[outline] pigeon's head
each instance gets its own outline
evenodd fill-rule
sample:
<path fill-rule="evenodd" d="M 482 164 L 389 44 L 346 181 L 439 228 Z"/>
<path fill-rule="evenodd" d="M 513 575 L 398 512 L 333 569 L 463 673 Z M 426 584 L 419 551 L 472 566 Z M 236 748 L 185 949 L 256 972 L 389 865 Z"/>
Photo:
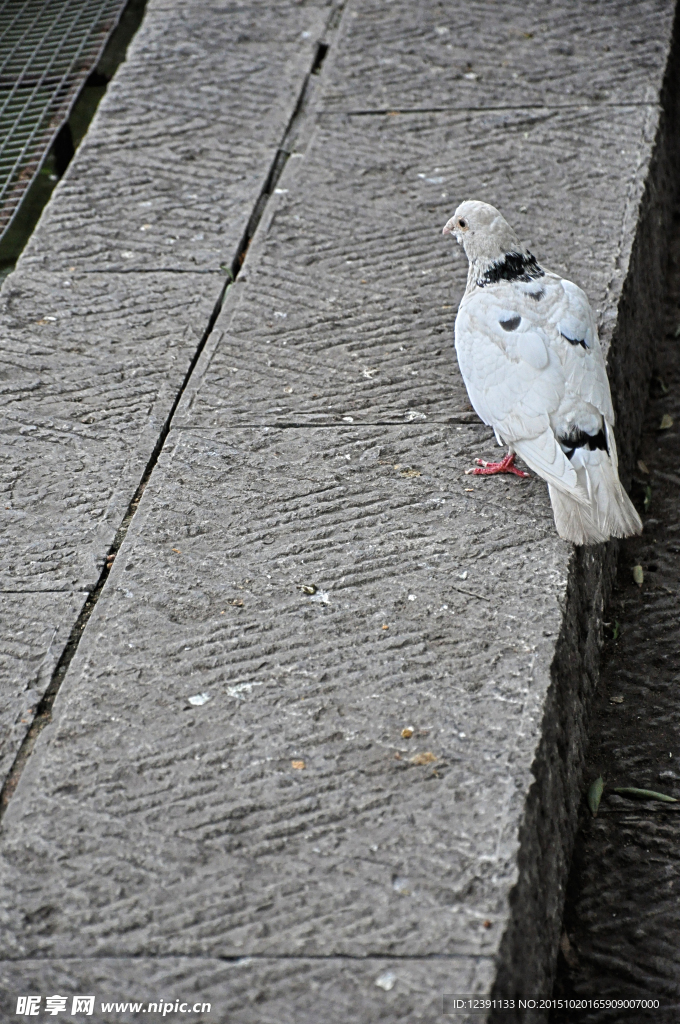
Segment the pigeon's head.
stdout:
<path fill-rule="evenodd" d="M 508 253 L 521 253 L 525 251 L 513 229 L 498 210 L 492 206 L 481 201 L 469 200 L 461 204 L 443 228 L 443 234 L 452 234 L 458 243 L 462 244 L 469 260 L 490 263 L 500 260 Z"/>

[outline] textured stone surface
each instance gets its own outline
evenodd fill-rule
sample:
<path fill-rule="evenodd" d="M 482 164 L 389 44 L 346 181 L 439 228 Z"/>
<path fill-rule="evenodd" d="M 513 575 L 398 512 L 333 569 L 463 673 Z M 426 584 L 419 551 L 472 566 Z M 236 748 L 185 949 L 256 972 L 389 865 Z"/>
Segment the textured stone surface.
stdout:
<path fill-rule="evenodd" d="M 0 569 L 0 590 L 7 591 L 8 624 L 27 616 L 43 617 L 66 639 L 83 600 L 36 597 L 33 607 L 14 591 L 89 591 L 95 586 L 116 533 L 147 466 L 218 301 L 226 277 L 220 267 L 231 265 L 298 100 L 330 8 L 315 4 L 255 3 L 181 4 L 150 2 L 141 28 L 64 180 L 60 183 L 14 273 L 4 282 L 0 304 L 0 377 L 3 504 L 5 508 Z M 3 717 L 15 721 L 15 689 L 23 685 L 21 674 L 9 677 L 0 702 Z M 49 673 L 39 675 L 39 686 L 47 686 Z"/>
<path fill-rule="evenodd" d="M 71 622 L 77 617 L 84 600 L 84 595 L 51 594 L 4 594 L 0 595 L 0 675 L 3 681 L 2 698 L 0 705 L 0 777 L 4 778 L 30 725 L 37 705 L 50 679 L 67 641 Z"/>
<path fill-rule="evenodd" d="M 610 578 L 611 554 L 570 552 L 556 537 L 541 481 L 471 480 L 462 473 L 475 455 L 491 451 L 491 433 L 471 419 L 447 337 L 463 282 L 462 265 L 451 271 L 439 232 L 452 207 L 473 187 L 506 210 L 548 265 L 580 280 L 599 309 L 617 391 L 622 449 L 629 462 L 656 320 L 652 285 L 662 256 L 668 130 L 655 105 L 669 36 L 670 6 L 647 8 L 645 60 L 627 64 L 620 49 L 600 50 L 602 5 L 550 8 L 540 25 L 566 48 L 588 23 L 587 70 L 560 85 L 583 105 L 579 82 L 614 81 L 611 106 L 530 110 L 524 85 L 515 109 L 369 117 L 345 116 L 371 75 L 383 94 L 428 94 L 416 65 L 436 67 L 417 21 L 440 23 L 435 5 L 390 6 L 390 18 L 371 16 L 379 47 L 351 35 L 369 6 L 349 6 L 328 57 L 327 114 L 306 106 L 305 126 L 199 366 L 117 559 L 3 822 L 4 956 L 15 958 L 139 957 L 134 978 L 144 977 L 148 956 L 274 958 L 270 1019 L 281 1019 L 286 985 L 309 1017 L 290 954 L 330 960 L 316 964 L 337 1019 L 400 1019 L 372 980 L 369 997 L 351 977 L 369 978 L 353 957 L 398 958 L 426 994 L 412 1011 L 428 1017 L 442 977 L 417 973 L 479 957 L 474 985 L 502 993 L 548 991 L 575 815 L 586 711 L 595 680 L 602 604 Z M 111 280 L 154 277 L 122 274 L 108 232 L 133 269 L 219 267 L 220 233 L 231 212 L 201 239 L 191 236 L 185 205 L 187 175 L 178 170 L 176 193 L 145 226 L 132 211 L 125 182 L 148 173 L 150 211 L 165 179 L 142 139 L 125 150 L 116 182 L 124 201 L 111 219 L 105 191 L 76 166 L 54 199 L 68 195 L 94 226 L 67 251 L 77 270 L 106 269 Z M 198 146 L 194 178 L 203 182 L 196 208 L 208 209 L 216 178 L 212 154 Z M 162 41 L 147 34 L 152 71 L 166 60 L 174 98 L 178 65 Z M 99 118 L 124 135 L 124 114 L 114 91 Z M 383 60 L 382 43 L 416 57 L 397 72 Z M 46 239 L 65 239 L 70 213 L 50 227 L 55 208 L 41 222 Z M 149 121 L 143 102 L 127 107 L 136 126 Z M 160 227 L 177 231 L 169 265 Z M 42 258 L 33 246 L 24 266 L 31 271 Z M 617 32 L 631 23 L 616 4 Z M 295 32 L 310 10 L 295 7 Z M 199 707 L 187 701 L 201 692 L 210 699 Z"/>
<path fill-rule="evenodd" d="M 225 0 L 205 4 L 198 0 L 180 4 L 150 1 L 145 19 L 109 89 L 66 177 L 60 185 L 24 255 L 23 264 L 63 270 L 73 263 L 86 270 L 136 269 L 215 270 L 230 266 L 295 107 L 331 8 L 322 3 L 299 4 L 291 0 L 244 2 Z"/>
<path fill-rule="evenodd" d="M 17 268 L 2 289 L 2 389 L 7 420 L 2 425 L 8 462 L 5 480 L 18 509 L 29 517 L 5 547 L 4 585 L 13 588 L 91 587 L 98 577 L 100 565 L 139 481 L 218 300 L 224 279 L 220 264 L 230 266 L 298 98 L 328 11 L 322 7 L 283 2 L 278 4 L 150 4 L 141 29 L 103 101 L 91 129 L 51 201 Z M 32 556 L 43 535 L 47 554 L 37 561 Z M 185 274 L 152 272 L 158 268 L 191 271 Z"/>
<path fill-rule="evenodd" d="M 129 1002 L 186 1001 L 192 1008 L 196 1002 L 212 1004 L 209 1015 L 166 1014 L 163 1020 L 176 1021 L 190 1019 L 198 1024 L 310 1024 L 345 1024 L 359 1020 L 387 1024 L 399 1021 L 427 1024 L 461 1023 L 461 1017 L 442 1016 L 442 994 L 475 994 L 488 990 L 492 970 L 490 962 L 482 958 L 397 959 L 389 958 L 352 960 L 344 958 L 305 959 L 292 956 L 285 958 L 244 958 L 230 963 L 208 958 L 128 958 L 77 960 L 25 960 L 0 962 L 0 1007 L 9 1018 L 15 1011 L 17 994 L 56 992 L 69 995 L 69 1010 L 73 994 L 96 994 L 96 1019 L 115 1020 L 116 1024 L 129 1024 L 150 1019 L 143 1010 L 99 1018 L 101 1001 Z M 94 1018 L 79 1015 L 67 1018 L 70 1024 L 86 1024 Z M 376 984 L 379 978 L 388 983 L 393 974 L 392 988 L 387 990 Z"/>
<path fill-rule="evenodd" d="M 565 0 L 547 6 L 539 0 L 511 0 L 500 5 L 490 0 L 468 4 L 449 4 L 438 0 L 425 4 L 399 4 L 398 16 L 393 3 L 386 4 L 380 0 L 360 0 L 350 9 L 329 73 L 326 109 L 345 110 L 524 107 L 528 105 L 572 106 L 596 102 L 608 104 L 657 101 L 668 55 L 675 4 L 670 0 L 644 0 L 633 5 L 621 0 L 599 3 Z"/>
<path fill-rule="evenodd" d="M 0 361 L 3 414 L 0 425 L 3 459 L 2 489 L 7 514 L 0 558 L 0 588 L 14 590 L 90 589 L 95 585 L 115 534 L 141 478 L 208 321 L 222 284 L 218 275 L 180 274 L 87 274 L 74 271 L 69 277 L 22 268 L 13 273 L 3 289 L 0 329 L 7 340 Z"/>
<path fill-rule="evenodd" d="M 415 427 L 211 432 L 208 436 L 172 433 L 58 699 L 42 753 L 27 769 L 5 823 L 3 904 L 12 909 L 4 954 L 148 953 L 409 955 L 494 952 L 500 940 L 509 890 L 515 881 L 516 835 L 550 673 L 570 549 L 554 536 L 543 486 L 515 481 L 471 488 L 462 470 L 486 429 L 470 427 L 428 429 Z M 209 704 L 193 709 L 186 700 L 198 691 L 210 694 Z M 430 751 L 438 760 L 417 766 L 409 758 Z M 411 725 L 416 735 L 404 741 L 400 730 Z M 54 910 L 34 916 L 34 902 Z M 128 860 L 132 833 L 136 858 Z"/>
<path fill-rule="evenodd" d="M 468 270 L 464 255 L 440 230 L 460 200 L 471 195 L 496 202 L 545 265 L 584 285 L 598 313 L 604 342 L 609 341 L 634 236 L 635 219 L 659 117 L 651 106 L 614 109 L 542 110 L 365 117 L 323 117 L 304 160 L 290 160 L 279 183 L 286 193 L 273 197 L 271 213 L 217 323 L 208 351 L 188 391 L 188 422 L 215 426 L 231 423 L 335 423 L 348 416 L 362 422 L 457 419 L 470 408 L 452 347 L 452 326 Z M 470 137 L 484 140 L 469 146 Z"/>

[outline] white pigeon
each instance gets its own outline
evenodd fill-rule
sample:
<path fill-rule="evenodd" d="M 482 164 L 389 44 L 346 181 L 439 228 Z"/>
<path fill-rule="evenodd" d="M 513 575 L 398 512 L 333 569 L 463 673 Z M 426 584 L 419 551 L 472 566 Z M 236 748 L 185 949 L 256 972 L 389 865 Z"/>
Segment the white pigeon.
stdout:
<path fill-rule="evenodd" d="M 509 447 L 509 453 L 500 463 L 477 461 L 481 467 L 471 471 L 482 475 L 504 472 L 527 476 L 514 465 L 515 453 L 537 474 L 547 481 L 558 535 L 580 546 L 642 532 L 642 522 L 619 480 L 611 395 L 595 319 L 585 293 L 578 286 L 541 267 L 497 209 L 480 201 L 464 201 L 442 230 L 462 244 L 469 261 L 468 283 L 455 321 L 455 344 L 461 372 L 473 407 L 483 421 L 493 427 L 498 443 Z"/>

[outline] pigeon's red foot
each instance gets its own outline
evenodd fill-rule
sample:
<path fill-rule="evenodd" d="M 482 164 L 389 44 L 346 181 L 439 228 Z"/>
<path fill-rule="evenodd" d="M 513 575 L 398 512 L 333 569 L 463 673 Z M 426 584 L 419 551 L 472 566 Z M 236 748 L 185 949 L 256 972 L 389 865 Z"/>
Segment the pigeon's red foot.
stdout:
<path fill-rule="evenodd" d="M 531 474 L 525 472 L 514 465 L 515 453 L 511 452 L 500 462 L 489 462 L 479 459 L 474 459 L 480 468 L 474 468 L 466 470 L 466 474 L 479 475 L 492 475 L 502 473 L 511 473 L 522 478 L 528 478 Z"/>

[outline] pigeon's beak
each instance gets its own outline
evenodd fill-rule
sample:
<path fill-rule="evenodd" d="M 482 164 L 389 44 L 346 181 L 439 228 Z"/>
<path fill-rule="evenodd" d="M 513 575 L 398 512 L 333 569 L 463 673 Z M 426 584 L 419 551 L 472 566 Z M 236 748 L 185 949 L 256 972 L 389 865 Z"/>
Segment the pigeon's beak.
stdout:
<path fill-rule="evenodd" d="M 442 235 L 452 234 L 454 230 L 454 218 L 451 218 L 445 225 L 442 230 Z"/>

